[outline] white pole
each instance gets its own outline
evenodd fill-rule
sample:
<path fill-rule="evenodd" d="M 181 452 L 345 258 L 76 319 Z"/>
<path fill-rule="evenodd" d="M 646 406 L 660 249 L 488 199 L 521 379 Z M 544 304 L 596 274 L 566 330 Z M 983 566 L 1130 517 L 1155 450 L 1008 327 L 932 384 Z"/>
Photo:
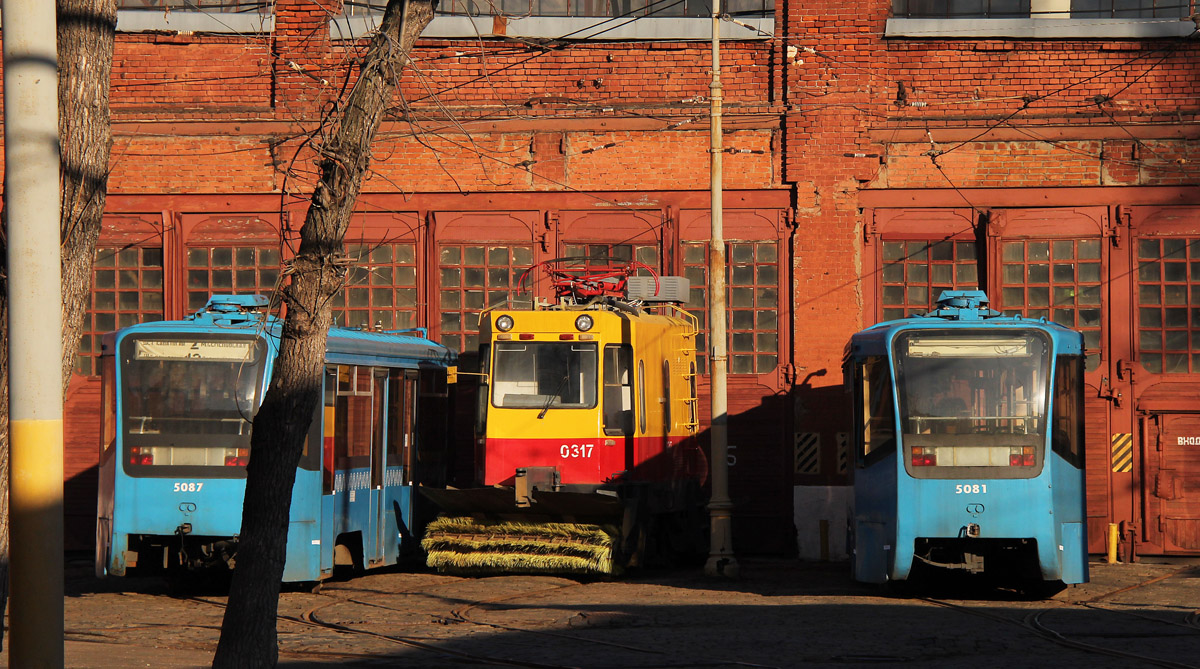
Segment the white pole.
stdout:
<path fill-rule="evenodd" d="M 733 553 L 731 519 L 732 506 L 728 491 L 727 394 L 726 311 L 725 248 L 723 235 L 722 172 L 723 142 L 721 120 L 723 91 L 720 76 L 719 30 L 720 15 L 720 0 L 713 0 L 712 31 L 712 69 L 710 119 L 711 144 L 710 148 L 711 182 L 711 224 L 708 269 L 711 422 L 710 427 L 710 442 L 712 477 L 712 491 L 709 505 L 710 519 L 710 554 L 705 569 L 707 575 L 736 577 L 738 573 L 738 566 Z"/>
<path fill-rule="evenodd" d="M 8 242 L 10 468 L 10 638 L 8 667 L 62 667 L 64 663 L 63 630 L 63 442 L 61 370 L 61 296 L 59 164 L 55 3 L 48 0 L 3 0 L 5 194 Z"/>

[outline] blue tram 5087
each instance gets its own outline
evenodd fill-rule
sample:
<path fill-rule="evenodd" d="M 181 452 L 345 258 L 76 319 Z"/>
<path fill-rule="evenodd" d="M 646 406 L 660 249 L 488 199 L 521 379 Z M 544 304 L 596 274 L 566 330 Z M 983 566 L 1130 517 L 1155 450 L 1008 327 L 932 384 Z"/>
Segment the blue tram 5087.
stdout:
<path fill-rule="evenodd" d="M 1088 581 L 1083 459 L 1083 355 L 1081 334 L 1046 321 L 1004 316 L 987 308 L 987 297 L 980 291 L 945 291 L 936 310 L 929 314 L 881 323 L 853 335 L 847 347 L 844 375 L 854 398 L 856 465 L 854 474 L 853 567 L 856 580 L 873 583 L 899 582 L 926 568 L 988 574 L 1006 580 L 1054 586 Z"/>
<path fill-rule="evenodd" d="M 140 324 L 105 335 L 101 360 L 103 421 L 100 461 L 96 569 L 100 576 L 233 567 L 236 558 L 252 420 L 271 377 L 282 323 L 264 312 L 268 301 L 262 296 L 217 295 L 203 309 L 186 320 Z M 331 575 L 336 564 L 365 568 L 397 563 L 402 554 L 417 548 L 427 515 L 418 507 L 413 485 L 444 486 L 447 466 L 449 420 L 447 381 L 456 353 L 413 332 L 384 332 L 334 327 L 328 332 L 323 400 L 313 420 L 293 487 L 284 576 L 285 581 L 316 581 Z"/>

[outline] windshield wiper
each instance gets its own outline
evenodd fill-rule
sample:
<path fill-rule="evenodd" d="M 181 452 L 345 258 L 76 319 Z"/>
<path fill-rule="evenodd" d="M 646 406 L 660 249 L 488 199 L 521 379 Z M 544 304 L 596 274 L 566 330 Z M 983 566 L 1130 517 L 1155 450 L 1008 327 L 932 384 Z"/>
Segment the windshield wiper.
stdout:
<path fill-rule="evenodd" d="M 557 387 L 549 397 L 539 413 L 536 419 L 543 419 L 545 415 L 556 399 L 560 399 L 562 391 L 564 390 L 569 380 L 569 374 L 565 374 Z"/>

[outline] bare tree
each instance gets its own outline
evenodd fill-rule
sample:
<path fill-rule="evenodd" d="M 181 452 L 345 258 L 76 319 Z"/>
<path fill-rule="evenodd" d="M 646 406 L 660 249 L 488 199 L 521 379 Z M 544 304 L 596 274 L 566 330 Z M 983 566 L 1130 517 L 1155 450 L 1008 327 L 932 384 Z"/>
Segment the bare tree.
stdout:
<path fill-rule="evenodd" d="M 109 91 L 117 15 L 116 0 L 57 0 L 58 101 L 61 160 L 60 180 L 63 329 L 62 336 L 62 380 L 64 391 L 69 383 L 90 297 L 91 271 L 105 203 L 111 140 Z M 9 511 L 8 478 L 9 459 L 8 316 L 8 279 L 6 270 L 0 273 L 0 612 L 6 609 L 8 593 L 9 545 Z M 7 235 L 0 235 L 0 264 L 7 258 Z"/>
<path fill-rule="evenodd" d="M 276 614 L 285 557 L 291 492 L 309 424 L 320 400 L 326 337 L 332 318 L 330 301 L 343 284 L 346 262 L 344 239 L 363 179 L 370 162 L 370 145 L 394 94 L 399 75 L 418 36 L 432 19 L 436 0 L 389 0 L 379 29 L 371 39 L 355 83 L 339 112 L 334 133 L 318 150 L 320 172 L 300 234 L 299 250 L 284 272 L 288 280 L 282 290 L 286 307 L 280 349 L 269 388 L 254 421 L 238 554 L 218 647 L 213 662 L 214 667 L 274 667 L 278 658 Z"/>
<path fill-rule="evenodd" d="M 64 391 L 70 380 L 86 314 L 90 305 L 92 268 L 106 200 L 109 160 L 112 141 L 109 95 L 117 16 L 116 0 L 57 0 L 57 33 L 59 88 L 59 132 L 61 148 L 61 221 L 63 357 L 62 374 Z"/>

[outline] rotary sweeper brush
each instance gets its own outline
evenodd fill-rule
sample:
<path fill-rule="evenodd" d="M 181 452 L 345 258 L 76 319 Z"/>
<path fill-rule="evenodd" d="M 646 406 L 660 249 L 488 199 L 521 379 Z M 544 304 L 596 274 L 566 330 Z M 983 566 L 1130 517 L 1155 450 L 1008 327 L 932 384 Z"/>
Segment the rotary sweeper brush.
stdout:
<path fill-rule="evenodd" d="M 427 553 L 427 564 L 445 573 L 475 574 L 486 573 L 526 573 L 594 575 L 615 575 L 620 573 L 620 567 L 614 560 L 614 547 L 617 542 L 617 529 L 611 526 L 563 523 L 527 523 L 507 521 L 481 521 L 466 517 L 444 517 L 436 520 L 428 526 L 422 546 Z"/>

